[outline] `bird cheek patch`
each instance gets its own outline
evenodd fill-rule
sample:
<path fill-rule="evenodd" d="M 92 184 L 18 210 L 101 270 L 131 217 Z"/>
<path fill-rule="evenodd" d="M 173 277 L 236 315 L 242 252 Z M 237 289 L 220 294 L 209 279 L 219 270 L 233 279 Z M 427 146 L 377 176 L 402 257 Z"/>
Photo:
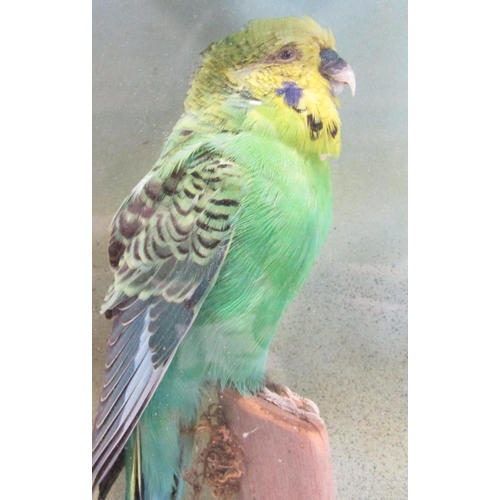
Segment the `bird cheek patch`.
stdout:
<path fill-rule="evenodd" d="M 282 87 L 276 90 L 276 94 L 279 96 L 284 95 L 284 101 L 289 107 L 296 108 L 303 94 L 303 90 L 296 83 L 289 81 L 284 81 Z"/>

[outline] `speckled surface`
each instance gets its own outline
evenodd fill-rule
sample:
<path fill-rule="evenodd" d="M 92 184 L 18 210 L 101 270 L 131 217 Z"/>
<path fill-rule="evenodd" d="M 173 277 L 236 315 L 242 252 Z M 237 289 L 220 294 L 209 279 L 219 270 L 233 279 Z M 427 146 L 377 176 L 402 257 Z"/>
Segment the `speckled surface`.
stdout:
<path fill-rule="evenodd" d="M 223 1 L 126 1 L 96 0 L 94 7 L 94 123 L 93 286 L 94 342 L 93 375 L 94 413 L 103 370 L 105 344 L 110 324 L 97 313 L 111 277 L 106 260 L 107 226 L 123 198 L 151 167 L 169 130 L 180 115 L 189 77 L 199 61 L 197 54 L 211 42 L 239 29 L 249 18 L 307 14 L 334 30 L 338 51 L 351 64 L 357 76 L 357 94 L 353 100 L 347 91 L 342 94 L 343 155 L 331 165 L 335 197 L 334 227 L 305 286 L 286 313 L 272 345 L 268 363 L 268 375 L 317 403 L 329 432 L 339 500 L 401 500 L 407 497 L 407 132 L 406 96 L 407 76 L 406 3 L 393 0 L 385 2 L 340 2 L 296 1 L 276 3 L 272 8 L 264 1 L 252 2 L 251 7 Z M 112 500 L 124 497 L 121 483 L 108 496 Z"/>

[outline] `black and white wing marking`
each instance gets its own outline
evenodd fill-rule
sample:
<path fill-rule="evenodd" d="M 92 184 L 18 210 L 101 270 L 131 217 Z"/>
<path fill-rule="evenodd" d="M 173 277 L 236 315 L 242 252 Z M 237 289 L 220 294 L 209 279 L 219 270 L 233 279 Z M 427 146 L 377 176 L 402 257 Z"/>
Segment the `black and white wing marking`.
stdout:
<path fill-rule="evenodd" d="M 108 343 L 104 383 L 93 435 L 93 487 L 102 483 L 116 461 L 142 413 L 166 371 L 180 343 L 195 319 L 204 300 L 214 283 L 227 253 L 235 228 L 243 187 L 241 168 L 231 162 L 204 154 L 164 179 L 159 171 L 153 171 L 128 197 L 114 218 L 111 238 L 108 251 L 111 265 L 115 270 L 115 280 L 107 295 L 103 308 L 107 316 L 113 318 L 113 326 Z"/>

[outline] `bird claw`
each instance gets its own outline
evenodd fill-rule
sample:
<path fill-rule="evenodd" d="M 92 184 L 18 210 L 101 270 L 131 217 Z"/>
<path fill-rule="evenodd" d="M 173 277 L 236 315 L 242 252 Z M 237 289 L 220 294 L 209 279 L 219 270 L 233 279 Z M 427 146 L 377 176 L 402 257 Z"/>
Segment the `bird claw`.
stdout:
<path fill-rule="evenodd" d="M 265 400 L 289 413 L 293 414 L 301 418 L 307 419 L 309 414 L 313 414 L 319 417 L 320 414 L 318 406 L 312 401 L 293 392 L 287 387 L 283 385 L 268 381 L 261 391 L 258 396 Z"/>

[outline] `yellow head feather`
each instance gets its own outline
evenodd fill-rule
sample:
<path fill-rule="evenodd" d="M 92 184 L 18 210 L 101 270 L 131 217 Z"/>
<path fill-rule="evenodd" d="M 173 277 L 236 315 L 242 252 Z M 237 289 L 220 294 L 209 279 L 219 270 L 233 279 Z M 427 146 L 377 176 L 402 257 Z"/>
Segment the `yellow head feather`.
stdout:
<path fill-rule="evenodd" d="M 324 71 L 325 64 L 333 65 L 332 58 L 336 56 L 353 75 L 351 70 L 335 52 L 335 42 L 332 32 L 323 28 L 310 18 L 290 18 L 256 20 L 251 22 L 241 31 L 213 44 L 204 52 L 202 65 L 195 75 L 186 103 L 186 112 L 196 114 L 203 112 L 206 122 L 219 123 L 227 130 L 248 129 L 261 130 L 268 134 L 273 132 L 278 139 L 295 147 L 301 152 L 337 155 L 340 150 L 340 120 L 337 109 L 338 103 L 332 84 L 334 80 L 343 80 Z"/>

